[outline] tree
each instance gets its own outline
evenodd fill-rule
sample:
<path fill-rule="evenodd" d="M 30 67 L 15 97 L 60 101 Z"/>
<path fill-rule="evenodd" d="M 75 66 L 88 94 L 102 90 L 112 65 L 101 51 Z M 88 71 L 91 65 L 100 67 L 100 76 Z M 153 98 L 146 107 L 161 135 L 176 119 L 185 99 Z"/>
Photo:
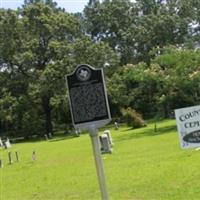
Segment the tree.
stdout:
<path fill-rule="evenodd" d="M 109 45 L 103 42 L 94 42 L 87 36 L 82 36 L 74 42 L 73 47 L 73 55 L 74 59 L 77 64 L 84 63 L 90 64 L 92 66 L 96 68 L 103 68 L 105 73 L 107 76 L 111 76 L 116 69 L 118 68 L 119 64 L 119 57 L 109 46 Z"/>
<path fill-rule="evenodd" d="M 4 16 L 1 19 L 1 39 L 0 43 L 1 47 L 1 66 L 12 73 L 22 73 L 27 79 L 27 92 L 30 87 L 34 88 L 38 93 L 41 100 L 41 105 L 45 114 L 46 128 L 46 133 L 52 132 L 52 125 L 51 121 L 52 109 L 50 102 L 51 97 L 55 94 L 55 89 L 54 84 L 58 87 L 55 83 L 59 81 L 55 79 L 63 75 L 63 70 L 66 74 L 66 67 L 59 70 L 59 61 L 65 59 L 65 64 L 67 64 L 67 57 L 70 50 L 70 46 L 74 39 L 79 34 L 79 24 L 72 15 L 62 12 L 62 11 L 53 9 L 49 6 L 39 2 L 33 4 L 31 3 L 25 4 L 24 8 L 18 12 L 12 11 L 3 11 Z M 57 77 L 50 80 L 49 75 L 52 71 Z"/>
<path fill-rule="evenodd" d="M 98 1 L 91 1 L 85 9 L 84 11 L 84 15 L 86 23 L 87 31 L 94 40 L 106 41 L 110 44 L 108 45 L 121 55 L 121 64 L 124 65 L 131 63 L 136 64 L 142 61 L 150 64 L 151 55 L 149 54 L 151 50 L 157 47 L 162 48 L 167 45 L 183 45 L 188 37 L 189 23 L 190 25 L 191 20 L 186 13 L 182 14 L 183 6 L 186 11 L 187 5 L 178 1 L 174 1 L 139 0 L 134 3 L 129 0 L 115 0 L 111 1 L 104 1 L 101 3 Z"/>
<path fill-rule="evenodd" d="M 163 77 L 165 84 L 160 94 L 160 100 L 159 102 L 163 107 L 166 116 L 168 116 L 171 110 L 178 108 L 199 104 L 200 100 L 199 85 L 200 78 L 199 80 L 200 60 L 199 51 L 195 51 L 186 49 L 182 49 L 182 50 L 170 47 L 171 48 L 165 48 L 163 54 L 156 58 L 154 62 L 158 64 L 162 70 L 163 74 Z"/>
<path fill-rule="evenodd" d="M 151 61 L 150 67 L 143 63 L 135 65 L 127 65 L 115 72 L 109 82 L 109 94 L 114 105 L 116 105 L 121 108 L 126 108 L 130 107 L 143 114 L 144 117 L 151 117 L 159 114 L 160 116 L 169 117 L 174 110 L 178 108 L 196 105 L 200 102 L 199 84 L 200 60 L 199 51 L 197 51 L 186 49 L 178 49 L 174 47 L 167 47 L 169 48 L 160 49 L 161 54 Z"/>
<path fill-rule="evenodd" d="M 101 3 L 98 1 L 90 1 L 88 5 L 84 11 L 84 15 L 87 33 L 89 33 L 94 41 L 103 41 L 109 44 L 111 48 L 121 55 L 121 63 L 125 63 L 129 62 L 133 47 L 131 48 L 133 43 L 132 38 L 128 39 L 133 32 L 132 30 L 130 33 L 130 26 L 134 28 L 134 18 L 131 17 L 135 11 L 132 3 L 128 0 L 116 0 L 114 1 L 104 1 Z"/>
<path fill-rule="evenodd" d="M 111 74 L 112 70 L 118 65 L 118 57 L 107 45 L 102 42 L 93 43 L 89 37 L 83 35 L 80 29 L 80 24 L 75 16 L 67 13 L 62 10 L 52 6 L 51 1 L 44 1 L 47 3 L 41 3 L 41 1 L 27 1 L 23 7 L 17 11 L 7 10 L 1 10 L 0 15 L 0 66 L 3 77 L 12 77 L 6 80 L 5 86 L 11 96 L 15 98 L 20 105 L 21 110 L 17 111 L 18 119 L 12 123 L 18 123 L 24 130 L 28 130 L 28 124 L 33 127 L 37 124 L 41 127 L 45 126 L 46 134 L 52 132 L 52 121 L 54 116 L 56 122 L 62 123 L 69 114 L 69 108 L 66 97 L 66 91 L 64 75 L 71 73 L 78 64 L 85 63 L 90 64 L 95 67 L 104 67 L 107 74 Z M 31 117 L 35 122 L 30 122 Z M 29 132 L 33 132 L 29 127 Z M 23 110 L 21 105 L 24 105 Z"/>
<path fill-rule="evenodd" d="M 163 86 L 163 82 L 160 70 L 158 66 L 154 64 L 149 67 L 145 63 L 141 63 L 137 65 L 127 65 L 122 68 L 114 73 L 113 77 L 109 81 L 108 87 L 109 89 L 109 93 L 111 100 L 113 104 L 117 105 L 121 108 L 126 108 L 130 107 L 134 109 L 145 117 L 150 117 L 154 115 L 157 111 L 157 97 L 160 91 Z"/>

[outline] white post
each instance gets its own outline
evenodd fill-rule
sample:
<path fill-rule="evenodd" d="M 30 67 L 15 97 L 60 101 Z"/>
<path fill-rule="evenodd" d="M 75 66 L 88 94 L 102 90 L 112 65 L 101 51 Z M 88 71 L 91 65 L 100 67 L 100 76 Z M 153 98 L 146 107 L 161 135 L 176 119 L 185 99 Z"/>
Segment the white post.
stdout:
<path fill-rule="evenodd" d="M 99 144 L 98 137 L 98 130 L 95 126 L 91 126 L 87 129 L 89 129 L 89 131 L 92 143 L 93 148 L 93 152 L 95 160 L 97 174 L 100 188 L 102 200 L 108 200 L 108 194 L 107 190 L 105 177 L 104 172 L 103 164 L 101 156 Z"/>

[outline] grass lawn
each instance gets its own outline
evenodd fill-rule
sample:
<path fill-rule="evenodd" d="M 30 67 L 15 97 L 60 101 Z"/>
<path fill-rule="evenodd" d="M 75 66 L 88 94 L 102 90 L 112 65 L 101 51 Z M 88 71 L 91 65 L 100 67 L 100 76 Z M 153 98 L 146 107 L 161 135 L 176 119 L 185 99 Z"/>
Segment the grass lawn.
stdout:
<path fill-rule="evenodd" d="M 120 127 L 117 131 L 110 128 L 114 143 L 113 154 L 104 154 L 103 159 L 107 182 L 109 195 L 111 200 L 200 200 L 200 152 L 193 149 L 183 151 L 180 147 L 177 133 L 175 120 L 165 120 L 156 123 L 158 131 L 154 133 L 154 122 L 149 122 L 147 127 L 133 130 L 125 126 Z M 66 137 L 53 139 L 48 141 L 32 142 L 13 144 L 12 148 L 8 150 L 0 149 L 0 157 L 4 162 L 4 167 L 0 169 L 0 200 L 71 200 L 75 199 L 80 200 L 100 200 L 100 195 L 90 138 L 88 134 L 84 134 L 79 137 Z M 20 162 L 8 165 L 8 151 L 12 151 L 14 156 L 15 151 L 19 151 Z M 32 153 L 35 149 L 37 157 L 35 162 L 32 161 Z"/>

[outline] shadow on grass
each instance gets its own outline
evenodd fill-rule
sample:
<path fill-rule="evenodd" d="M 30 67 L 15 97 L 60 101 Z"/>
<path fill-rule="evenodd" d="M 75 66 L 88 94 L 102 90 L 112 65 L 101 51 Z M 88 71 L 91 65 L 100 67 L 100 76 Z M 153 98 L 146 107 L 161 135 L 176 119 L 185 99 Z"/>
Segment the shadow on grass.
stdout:
<path fill-rule="evenodd" d="M 73 134 L 70 134 L 66 135 L 56 135 L 51 138 L 47 139 L 46 139 L 43 137 L 32 138 L 26 139 L 25 138 L 21 140 L 17 140 L 13 142 L 11 142 L 12 144 L 23 143 L 31 143 L 46 142 L 44 141 L 49 142 L 56 142 L 64 140 L 74 139 L 75 138 L 79 138 L 75 135 Z"/>
<path fill-rule="evenodd" d="M 133 139 L 137 139 L 149 136 L 154 137 L 152 136 L 157 136 L 165 134 L 169 134 L 170 132 L 178 130 L 176 129 L 176 125 L 171 125 L 173 126 L 169 126 L 157 128 L 157 130 L 155 133 L 154 128 L 147 128 L 149 127 L 142 129 L 143 128 L 139 129 L 135 129 L 129 128 L 122 131 L 123 132 L 129 132 L 124 135 L 120 136 L 115 140 L 119 141 Z"/>
<path fill-rule="evenodd" d="M 50 139 L 50 140 L 47 141 L 52 142 L 56 142 L 60 141 L 65 140 L 75 139 L 79 137 L 78 136 L 72 135 L 66 135 L 68 136 L 64 136 Z"/>

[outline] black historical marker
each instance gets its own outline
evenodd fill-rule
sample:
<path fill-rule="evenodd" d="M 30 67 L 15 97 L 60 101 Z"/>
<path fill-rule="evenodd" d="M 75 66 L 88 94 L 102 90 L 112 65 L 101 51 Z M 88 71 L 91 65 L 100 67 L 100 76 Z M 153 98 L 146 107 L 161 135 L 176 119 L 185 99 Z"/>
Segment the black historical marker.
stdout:
<path fill-rule="evenodd" d="M 69 93 L 70 104 L 73 123 L 76 128 L 86 128 L 93 124 L 97 127 L 100 127 L 106 124 L 111 120 L 106 91 L 104 80 L 103 69 L 95 69 L 85 64 L 78 66 L 74 72 L 70 75 L 66 76 L 67 80 L 67 84 Z"/>

